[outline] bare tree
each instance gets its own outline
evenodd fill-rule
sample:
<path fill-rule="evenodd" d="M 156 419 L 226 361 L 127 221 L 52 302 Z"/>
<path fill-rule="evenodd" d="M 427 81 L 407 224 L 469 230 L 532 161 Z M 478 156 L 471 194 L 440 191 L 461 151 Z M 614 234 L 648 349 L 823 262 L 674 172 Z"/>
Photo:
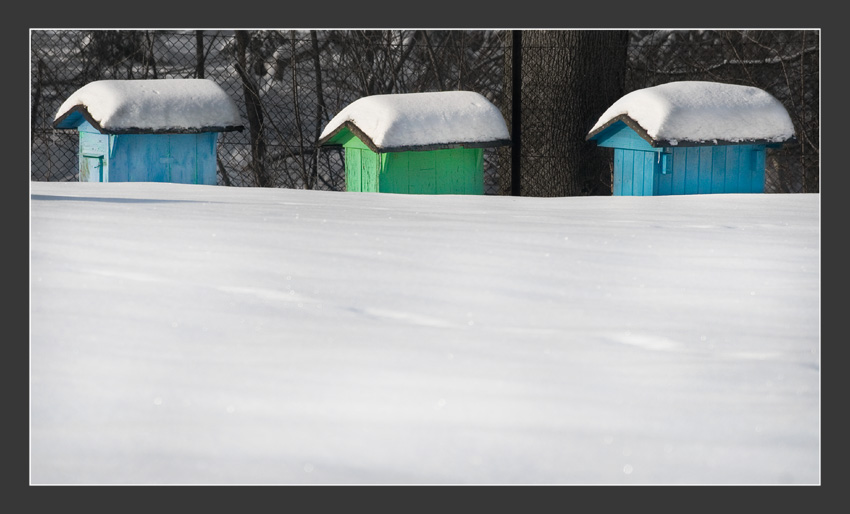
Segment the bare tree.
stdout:
<path fill-rule="evenodd" d="M 250 166 L 254 173 L 258 185 L 262 187 L 271 187 L 273 184 L 265 169 L 266 147 L 263 113 L 259 89 L 252 72 L 258 65 L 258 61 L 254 58 L 255 54 L 249 51 L 252 38 L 248 31 L 241 30 L 236 32 L 237 54 L 236 70 L 241 79 L 249 127 L 251 150 L 251 161 Z"/>

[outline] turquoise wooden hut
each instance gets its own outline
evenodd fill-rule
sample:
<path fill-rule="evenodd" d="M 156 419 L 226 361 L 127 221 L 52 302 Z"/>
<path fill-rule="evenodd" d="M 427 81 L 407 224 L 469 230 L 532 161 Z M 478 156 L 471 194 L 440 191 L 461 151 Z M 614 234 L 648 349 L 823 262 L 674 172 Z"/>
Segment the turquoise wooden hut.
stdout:
<path fill-rule="evenodd" d="M 219 133 L 243 129 L 238 109 L 233 101 L 216 83 L 206 79 L 155 79 L 151 80 L 106 80 L 91 82 L 75 92 L 62 104 L 55 117 L 53 125 L 58 129 L 76 129 L 79 134 L 79 182 L 166 182 L 213 185 L 217 183 L 216 166 L 216 147 Z"/>
<path fill-rule="evenodd" d="M 642 196 L 721 193 L 764 193 L 765 153 L 767 148 L 776 148 L 794 138 L 794 128 L 789 115 L 781 103 L 768 93 L 755 87 L 700 81 L 684 81 L 665 84 L 631 92 L 614 103 L 599 119 L 586 137 L 601 146 L 613 148 L 613 194 Z"/>
<path fill-rule="evenodd" d="M 484 194 L 483 149 L 510 144 L 510 139 L 506 124 L 499 110 L 482 95 L 469 91 L 437 92 L 377 95 L 363 97 L 348 105 L 328 123 L 320 136 L 318 144 L 324 146 L 341 146 L 344 150 L 346 191 L 418 194 Z"/>

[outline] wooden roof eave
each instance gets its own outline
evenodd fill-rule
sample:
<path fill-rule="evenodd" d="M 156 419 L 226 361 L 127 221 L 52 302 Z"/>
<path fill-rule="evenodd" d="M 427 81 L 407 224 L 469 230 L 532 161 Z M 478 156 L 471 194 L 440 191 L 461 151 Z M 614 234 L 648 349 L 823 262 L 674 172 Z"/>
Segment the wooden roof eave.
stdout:
<path fill-rule="evenodd" d="M 376 153 L 404 152 L 405 151 L 421 151 L 460 148 L 486 148 L 510 145 L 511 139 L 498 139 L 486 141 L 472 142 L 452 142 L 421 145 L 408 145 L 391 147 L 387 146 L 381 147 L 375 144 L 373 140 L 361 130 L 351 121 L 344 122 L 332 132 L 318 141 L 318 146 L 341 146 L 340 144 L 328 143 L 342 131 L 346 129 L 363 142 L 371 150 Z"/>
<path fill-rule="evenodd" d="M 416 151 L 423 151 L 462 148 L 487 148 L 511 145 L 511 139 L 498 139 L 496 140 L 473 142 L 459 142 L 441 143 L 425 145 L 411 145 L 395 147 L 383 147 L 380 151 L 386 153 L 393 152 Z"/>
<path fill-rule="evenodd" d="M 317 143 L 318 146 L 342 146 L 337 143 L 330 143 L 328 142 L 344 130 L 348 130 L 370 148 L 374 153 L 380 153 L 382 150 L 377 147 L 370 137 L 369 137 L 352 122 L 350 121 L 345 121 L 336 128 L 336 129 L 326 136 L 320 139 Z"/>
<path fill-rule="evenodd" d="M 85 106 L 78 104 L 69 109 L 61 116 L 55 120 L 52 125 L 56 129 L 75 129 L 76 127 L 59 127 L 68 118 L 75 113 L 80 115 L 90 124 L 96 129 L 101 132 L 105 132 L 100 125 L 89 113 Z"/>
<path fill-rule="evenodd" d="M 668 140 L 659 140 L 654 146 L 659 148 L 693 147 L 716 146 L 749 145 L 764 145 L 770 147 L 779 147 L 786 143 L 796 142 L 796 138 L 793 136 L 788 139 L 781 141 L 776 141 L 764 139 L 751 139 L 731 140 L 713 139 L 708 141 L 678 140 L 675 143 Z"/>
<path fill-rule="evenodd" d="M 626 114 L 622 114 L 613 118 L 595 130 L 589 133 L 586 137 L 586 142 L 603 132 L 613 125 L 618 122 L 622 122 L 630 128 L 649 144 L 653 147 L 663 146 L 662 141 L 658 141 L 648 134 L 646 130 L 641 125 Z"/>
<path fill-rule="evenodd" d="M 77 127 L 59 127 L 69 116 L 75 113 L 79 114 L 100 133 L 116 135 L 121 134 L 194 134 L 210 132 L 219 132 L 242 131 L 245 126 L 239 125 L 205 126 L 201 127 L 158 129 L 131 127 L 125 127 L 118 129 L 104 129 L 90 114 L 84 105 L 76 105 L 53 122 L 54 129 L 72 129 Z"/>

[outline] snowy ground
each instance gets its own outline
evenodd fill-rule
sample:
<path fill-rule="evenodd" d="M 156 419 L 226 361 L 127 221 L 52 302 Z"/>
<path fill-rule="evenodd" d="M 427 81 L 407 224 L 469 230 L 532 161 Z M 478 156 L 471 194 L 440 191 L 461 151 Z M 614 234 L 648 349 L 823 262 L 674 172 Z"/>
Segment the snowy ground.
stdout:
<path fill-rule="evenodd" d="M 820 195 L 712 195 L 646 198 L 638 197 L 535 198 L 391 195 L 164 184 L 31 183 L 31 420 L 31 484 L 820 484 Z"/>

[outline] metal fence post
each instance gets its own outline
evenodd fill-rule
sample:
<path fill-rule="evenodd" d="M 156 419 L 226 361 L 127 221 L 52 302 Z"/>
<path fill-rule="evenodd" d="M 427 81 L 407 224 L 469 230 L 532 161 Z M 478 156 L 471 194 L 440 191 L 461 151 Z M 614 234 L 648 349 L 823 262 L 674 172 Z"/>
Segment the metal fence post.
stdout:
<path fill-rule="evenodd" d="M 514 30 L 512 33 L 512 65 L 511 69 L 512 77 L 512 100 L 511 123 L 512 127 L 511 138 L 511 196 L 520 196 L 521 192 L 521 176 L 520 172 L 521 150 L 521 118 L 522 60 L 522 30 Z"/>

